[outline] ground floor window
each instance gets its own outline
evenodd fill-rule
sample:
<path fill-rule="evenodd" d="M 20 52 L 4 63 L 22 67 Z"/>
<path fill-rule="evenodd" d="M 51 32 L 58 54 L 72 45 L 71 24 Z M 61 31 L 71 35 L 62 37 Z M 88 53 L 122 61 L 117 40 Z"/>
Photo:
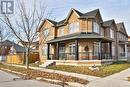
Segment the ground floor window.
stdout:
<path fill-rule="evenodd" d="M 112 56 L 115 56 L 115 47 L 116 46 L 112 45 Z"/>
<path fill-rule="evenodd" d="M 59 59 L 64 59 L 66 54 L 65 53 L 65 45 L 60 45 L 59 48 Z"/>
<path fill-rule="evenodd" d="M 70 55 L 75 55 L 76 53 L 76 45 L 77 44 L 73 43 L 69 45 Z"/>
<path fill-rule="evenodd" d="M 47 56 L 47 52 L 48 48 L 47 50 L 47 44 L 43 46 L 42 53 L 43 56 Z"/>
<path fill-rule="evenodd" d="M 94 47 L 93 52 L 94 56 L 98 56 L 99 52 L 99 44 L 96 42 L 94 42 L 94 46 L 92 47 Z"/>

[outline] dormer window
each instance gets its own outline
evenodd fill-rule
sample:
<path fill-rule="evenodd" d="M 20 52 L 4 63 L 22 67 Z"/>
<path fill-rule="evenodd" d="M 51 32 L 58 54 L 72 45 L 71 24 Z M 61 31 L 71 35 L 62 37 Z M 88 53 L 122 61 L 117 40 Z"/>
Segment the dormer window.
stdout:
<path fill-rule="evenodd" d="M 70 23 L 69 26 L 69 33 L 73 33 L 79 31 L 79 22 L 73 22 L 75 23 Z"/>
<path fill-rule="evenodd" d="M 100 28 L 98 23 L 97 22 L 93 22 L 93 32 L 100 34 L 99 33 L 99 28 Z"/>

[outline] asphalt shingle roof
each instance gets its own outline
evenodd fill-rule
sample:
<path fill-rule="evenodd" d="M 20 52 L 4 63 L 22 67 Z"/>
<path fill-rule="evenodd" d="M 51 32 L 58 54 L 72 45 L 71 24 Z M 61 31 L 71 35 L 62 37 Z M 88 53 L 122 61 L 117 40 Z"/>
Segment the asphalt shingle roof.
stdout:
<path fill-rule="evenodd" d="M 99 9 L 96 9 L 94 10 L 83 14 L 80 18 L 94 18 L 97 14 L 99 11 Z"/>
<path fill-rule="evenodd" d="M 81 33 L 74 33 L 76 34 L 65 35 L 67 36 L 58 37 L 49 41 L 48 42 L 48 43 L 52 43 L 55 42 L 68 40 L 75 39 L 82 39 L 80 38 L 84 39 L 88 38 L 89 39 L 102 39 L 110 41 L 113 41 L 109 39 L 102 36 L 93 34 Z"/>
<path fill-rule="evenodd" d="M 125 31 L 124 23 L 122 22 L 120 23 L 115 24 L 117 25 L 117 30 L 125 34 L 127 34 L 126 29 Z"/>
<path fill-rule="evenodd" d="M 16 51 L 17 52 L 25 52 L 26 51 L 25 48 L 11 41 L 7 40 L 6 40 L 2 42 L 0 42 L 0 46 L 14 46 L 14 48 Z"/>
<path fill-rule="evenodd" d="M 97 14 L 99 11 L 99 9 L 94 10 L 86 13 L 82 13 L 75 9 L 73 9 L 80 17 L 81 18 L 94 18 Z M 66 19 L 64 19 L 58 22 L 48 19 L 46 19 L 56 26 L 58 26 L 64 24 L 64 23 Z"/>
<path fill-rule="evenodd" d="M 113 19 L 111 20 L 105 21 L 103 22 L 103 26 L 107 27 L 113 25 L 111 24 L 115 21 Z"/>

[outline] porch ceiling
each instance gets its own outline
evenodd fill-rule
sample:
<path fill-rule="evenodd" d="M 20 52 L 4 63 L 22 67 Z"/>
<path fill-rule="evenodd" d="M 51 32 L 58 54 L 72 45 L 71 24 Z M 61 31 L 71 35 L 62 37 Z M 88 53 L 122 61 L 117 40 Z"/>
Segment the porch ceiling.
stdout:
<path fill-rule="evenodd" d="M 98 39 L 99 41 L 108 42 L 112 42 L 112 39 L 102 36 L 101 36 L 94 34 L 80 33 L 74 33 L 76 34 L 65 35 L 67 36 L 58 37 L 47 42 L 48 43 L 53 43 L 63 41 L 77 39 Z"/>

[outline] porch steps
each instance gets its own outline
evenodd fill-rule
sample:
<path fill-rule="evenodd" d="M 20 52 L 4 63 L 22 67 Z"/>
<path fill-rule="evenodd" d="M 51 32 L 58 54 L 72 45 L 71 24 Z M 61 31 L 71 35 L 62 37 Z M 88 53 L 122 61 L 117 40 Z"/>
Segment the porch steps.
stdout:
<path fill-rule="evenodd" d="M 49 67 L 47 66 L 55 65 L 55 61 L 51 60 L 47 60 L 44 64 L 39 65 L 39 67 L 44 68 Z"/>

